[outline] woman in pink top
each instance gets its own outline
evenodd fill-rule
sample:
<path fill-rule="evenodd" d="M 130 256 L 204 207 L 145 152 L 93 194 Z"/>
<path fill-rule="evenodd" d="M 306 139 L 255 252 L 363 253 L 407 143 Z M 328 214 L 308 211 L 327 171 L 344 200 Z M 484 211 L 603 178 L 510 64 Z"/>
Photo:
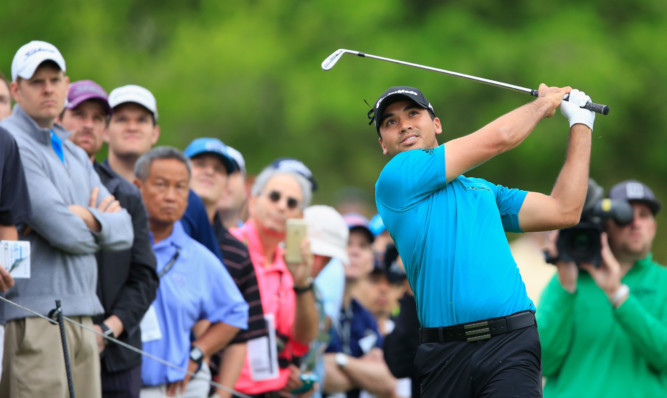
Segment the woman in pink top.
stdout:
<path fill-rule="evenodd" d="M 246 394 L 258 394 L 295 388 L 294 381 L 298 379 L 298 368 L 293 365 L 293 358 L 306 355 L 309 343 L 317 336 L 317 314 L 310 276 L 312 257 L 307 240 L 302 243 L 302 251 L 306 260 L 304 264 L 286 264 L 283 257 L 284 251 L 279 244 L 285 240 L 286 222 L 288 218 L 302 218 L 304 208 L 309 205 L 312 195 L 309 181 L 295 172 L 266 168 L 255 180 L 249 201 L 250 218 L 243 227 L 230 230 L 236 237 L 247 244 L 257 277 L 265 318 L 272 318 L 276 332 L 277 350 L 272 353 L 272 347 L 264 342 L 249 342 L 245 363 L 235 389 Z M 271 360 L 277 351 L 277 360 Z"/>

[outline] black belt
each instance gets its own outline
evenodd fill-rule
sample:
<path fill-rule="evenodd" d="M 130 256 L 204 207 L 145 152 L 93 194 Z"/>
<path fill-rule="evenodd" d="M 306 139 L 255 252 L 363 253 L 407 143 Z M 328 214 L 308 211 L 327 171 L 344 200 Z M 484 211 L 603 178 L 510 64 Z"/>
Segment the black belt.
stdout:
<path fill-rule="evenodd" d="M 533 312 L 528 310 L 516 313 L 508 316 L 489 319 L 470 323 L 455 325 L 447 327 L 427 328 L 422 328 L 420 342 L 424 343 L 457 341 L 462 341 L 471 342 L 488 339 L 492 336 L 531 326 L 536 325 L 535 317 Z"/>

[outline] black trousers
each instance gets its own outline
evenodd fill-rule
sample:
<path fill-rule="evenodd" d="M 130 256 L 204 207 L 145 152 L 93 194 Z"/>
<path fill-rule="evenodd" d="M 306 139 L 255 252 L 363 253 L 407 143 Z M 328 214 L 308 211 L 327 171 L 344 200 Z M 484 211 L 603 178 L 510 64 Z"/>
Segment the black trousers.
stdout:
<path fill-rule="evenodd" d="M 457 341 L 438 343 L 424 343 L 419 346 L 415 359 L 415 365 L 421 377 L 421 398 L 438 397 L 474 398 L 483 397 L 542 397 L 541 352 L 537 326 L 532 326 L 491 337 L 490 339 L 473 342 Z"/>
<path fill-rule="evenodd" d="M 102 394 L 103 398 L 139 398 L 142 384 L 141 373 L 141 365 L 140 365 L 125 371 L 112 373 L 102 370 Z"/>

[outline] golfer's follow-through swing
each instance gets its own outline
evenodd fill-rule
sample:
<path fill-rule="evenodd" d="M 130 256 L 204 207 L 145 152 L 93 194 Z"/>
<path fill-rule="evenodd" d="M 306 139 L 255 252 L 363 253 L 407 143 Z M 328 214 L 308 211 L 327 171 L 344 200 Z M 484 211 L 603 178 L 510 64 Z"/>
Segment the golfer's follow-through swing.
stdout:
<path fill-rule="evenodd" d="M 416 301 L 421 330 L 415 365 L 421 379 L 422 397 L 538 397 L 542 395 L 540 343 L 534 316 L 535 306 L 529 298 L 508 244 L 505 233 L 561 229 L 578 223 L 588 187 L 591 138 L 595 115 L 592 109 L 604 114 L 608 109 L 605 105 L 594 104 L 586 94 L 578 90 L 540 85 L 537 91 L 433 68 L 433 70 L 532 94 L 536 99 L 501 116 L 473 133 L 439 144 L 438 137 L 443 131 L 443 126 L 432 105 L 419 89 L 405 86 L 391 87 L 379 96 L 368 115 L 375 126 L 383 153 L 390 157 L 380 174 L 375 187 L 376 206 L 401 255 Z M 553 116 L 559 106 L 570 127 L 565 160 L 550 195 L 506 187 L 463 175 L 486 161 L 517 146 L 528 137 L 540 120 Z M 323 61 L 322 68 L 328 71 L 344 53 L 362 54 L 349 50 L 339 50 Z M 372 56 L 379 59 L 428 69 L 424 66 Z"/>

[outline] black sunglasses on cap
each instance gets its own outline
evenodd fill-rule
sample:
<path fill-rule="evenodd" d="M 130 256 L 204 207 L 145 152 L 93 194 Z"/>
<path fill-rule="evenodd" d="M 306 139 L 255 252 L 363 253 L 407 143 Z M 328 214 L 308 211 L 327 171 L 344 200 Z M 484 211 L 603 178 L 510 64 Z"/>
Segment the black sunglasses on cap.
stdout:
<path fill-rule="evenodd" d="M 290 210 L 292 210 L 298 207 L 299 203 L 298 199 L 294 198 L 295 197 L 285 196 L 286 200 L 287 206 Z M 280 201 L 282 197 L 281 193 L 277 191 L 270 191 L 267 196 L 272 201 L 270 202 L 276 203 Z"/>

